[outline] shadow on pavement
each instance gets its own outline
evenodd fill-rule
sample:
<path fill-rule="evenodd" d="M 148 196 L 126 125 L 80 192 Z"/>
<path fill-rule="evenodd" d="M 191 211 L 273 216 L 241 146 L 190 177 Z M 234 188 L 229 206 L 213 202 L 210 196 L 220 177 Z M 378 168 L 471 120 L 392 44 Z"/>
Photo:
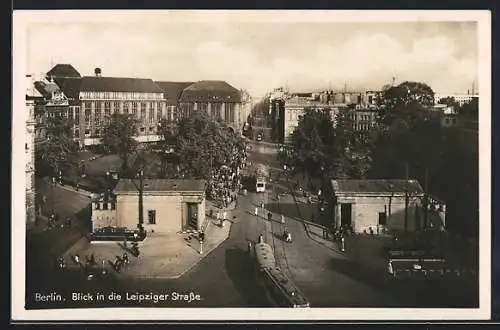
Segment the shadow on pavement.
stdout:
<path fill-rule="evenodd" d="M 268 302 L 262 289 L 257 284 L 252 265 L 252 260 L 250 259 L 247 251 L 237 248 L 226 250 L 225 261 L 226 259 L 226 265 L 225 263 L 227 273 L 235 288 L 243 299 L 247 307 L 271 307 L 270 303 Z"/>

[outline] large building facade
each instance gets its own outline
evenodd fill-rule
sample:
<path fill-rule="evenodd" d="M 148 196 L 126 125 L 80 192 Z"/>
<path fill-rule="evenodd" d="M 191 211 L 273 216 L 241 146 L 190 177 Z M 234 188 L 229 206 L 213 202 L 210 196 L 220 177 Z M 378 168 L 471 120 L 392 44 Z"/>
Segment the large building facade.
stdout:
<path fill-rule="evenodd" d="M 220 119 L 235 131 L 241 133 L 247 118 L 244 118 L 244 108 L 242 100 L 242 95 L 241 91 L 223 81 L 200 81 L 189 86 L 183 90 L 179 101 L 181 117 L 188 117 L 195 112 L 204 112 L 214 119 Z"/>
<path fill-rule="evenodd" d="M 194 111 L 205 111 L 210 115 L 225 122 L 237 132 L 241 132 L 245 121 L 244 112 L 247 100 L 242 98 L 242 92 L 223 81 L 176 82 L 158 81 L 142 78 L 104 77 L 100 68 L 95 68 L 93 76 L 83 76 L 69 64 L 58 64 L 49 71 L 44 80 L 34 83 L 44 90 L 48 87 L 60 90 L 65 103 L 53 104 L 53 108 L 48 112 L 63 111 L 64 115 L 74 122 L 73 133 L 81 148 L 93 145 L 100 144 L 103 130 L 110 116 L 116 113 L 133 115 L 138 121 L 138 130 L 136 138 L 139 142 L 154 142 L 159 140 L 160 123 L 166 122 L 169 127 L 174 128 L 180 119 L 188 116 Z"/>

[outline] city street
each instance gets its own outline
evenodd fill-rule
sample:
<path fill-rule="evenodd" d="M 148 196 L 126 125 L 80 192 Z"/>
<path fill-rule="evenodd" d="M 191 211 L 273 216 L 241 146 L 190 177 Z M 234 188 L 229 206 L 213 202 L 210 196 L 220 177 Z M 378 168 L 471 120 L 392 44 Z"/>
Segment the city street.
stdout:
<path fill-rule="evenodd" d="M 415 302 L 400 293 L 405 292 L 409 294 L 408 289 L 396 290 L 396 286 L 388 284 L 379 273 L 375 272 L 366 264 L 354 261 L 344 254 L 320 244 L 309 237 L 301 220 L 295 202 L 290 192 L 286 193 L 286 186 L 281 182 L 268 184 L 266 193 L 249 192 L 246 196 L 240 194 L 237 208 L 232 211 L 233 219 L 229 238 L 194 267 L 178 279 L 137 279 L 125 278 L 117 280 L 112 273 L 103 278 L 97 278 L 87 282 L 81 271 L 77 270 L 65 275 L 63 280 L 58 276 L 44 275 L 44 285 L 49 293 L 54 288 L 62 292 L 90 292 L 147 293 L 151 292 L 159 294 L 176 292 L 181 294 L 198 293 L 202 299 L 189 302 L 185 301 L 178 301 L 141 302 L 141 306 L 158 307 L 175 306 L 212 307 L 260 307 L 271 306 L 256 283 L 247 251 L 248 241 L 256 242 L 260 233 L 275 249 L 278 263 L 304 293 L 313 307 L 415 307 Z M 54 192 L 54 207 L 63 217 L 70 216 L 85 206 L 85 197 L 57 186 L 53 188 L 45 184 L 40 184 L 40 193 L 47 194 Z M 262 163 L 279 170 L 279 165 L 276 154 L 255 146 L 248 154 L 248 160 L 255 164 Z M 285 243 L 282 239 L 283 228 L 279 221 L 281 213 L 285 215 L 286 226 L 292 234 L 293 243 Z M 109 302 L 81 301 L 75 304 L 62 304 L 69 307 L 100 306 L 109 306 Z M 138 306 L 136 301 L 120 302 L 121 306 Z M 268 210 L 273 211 L 273 221 L 269 222 L 265 217 Z M 35 308 L 48 308 L 51 304 L 30 304 Z M 430 304 L 428 295 L 428 299 L 420 300 L 420 304 Z M 276 199 L 276 191 L 282 192 L 278 203 Z M 255 206 L 259 206 L 257 218 L 254 214 Z M 264 209 L 260 208 L 261 200 L 265 204 Z M 304 203 L 301 208 L 308 207 Z"/>

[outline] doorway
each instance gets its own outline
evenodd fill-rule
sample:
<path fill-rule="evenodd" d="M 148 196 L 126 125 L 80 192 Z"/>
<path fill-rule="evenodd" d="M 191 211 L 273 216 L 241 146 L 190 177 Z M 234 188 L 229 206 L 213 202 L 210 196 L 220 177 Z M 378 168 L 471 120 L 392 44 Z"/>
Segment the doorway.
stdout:
<path fill-rule="evenodd" d="M 386 226 L 387 224 L 387 216 L 386 212 L 379 212 L 378 220 L 378 224 L 382 226 Z"/>
<path fill-rule="evenodd" d="M 341 221 L 340 225 L 342 226 L 351 227 L 352 225 L 352 204 L 350 203 L 342 203 L 341 206 Z"/>
<path fill-rule="evenodd" d="M 188 211 L 188 219 L 187 224 L 188 228 L 198 229 L 198 204 L 196 203 L 187 203 Z"/>

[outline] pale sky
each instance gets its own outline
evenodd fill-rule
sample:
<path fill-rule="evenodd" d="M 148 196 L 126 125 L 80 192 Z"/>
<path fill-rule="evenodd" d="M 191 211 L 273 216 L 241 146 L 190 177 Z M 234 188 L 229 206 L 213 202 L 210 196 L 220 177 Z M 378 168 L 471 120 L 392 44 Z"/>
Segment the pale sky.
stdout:
<path fill-rule="evenodd" d="M 349 22 L 256 20 L 235 19 L 225 20 L 199 20 L 166 14 L 125 16 L 118 19 L 109 13 L 109 19 L 92 22 L 83 15 L 77 19 L 58 22 L 49 16 L 46 21 L 28 24 L 27 37 L 27 67 L 30 74 L 46 72 L 57 63 L 70 63 L 83 75 L 93 75 L 94 67 L 101 67 L 103 76 L 138 77 L 169 81 L 225 80 L 236 88 L 246 88 L 252 96 L 259 97 L 277 87 L 284 85 L 295 91 L 307 91 L 324 88 L 343 88 L 346 83 L 348 89 L 378 89 L 395 77 L 397 82 L 408 80 L 426 82 L 438 93 L 466 93 L 475 81 L 477 91 L 478 51 L 477 23 L 473 22 Z"/>

